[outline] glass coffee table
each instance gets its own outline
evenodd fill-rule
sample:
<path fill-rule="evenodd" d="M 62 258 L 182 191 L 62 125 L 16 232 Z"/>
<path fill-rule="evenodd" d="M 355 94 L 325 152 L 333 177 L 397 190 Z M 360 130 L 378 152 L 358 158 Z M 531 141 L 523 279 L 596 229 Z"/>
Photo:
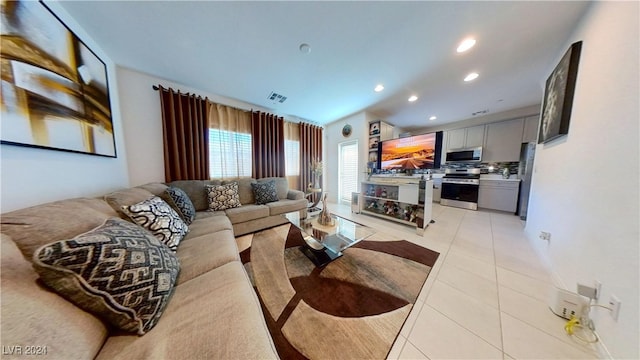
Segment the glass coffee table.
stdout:
<path fill-rule="evenodd" d="M 284 214 L 290 223 L 300 229 L 306 246 L 301 246 L 301 251 L 318 267 L 322 267 L 343 255 L 343 251 L 374 234 L 376 231 L 371 228 L 332 214 L 334 225 L 319 225 L 317 216 L 301 218 L 298 211 Z"/>

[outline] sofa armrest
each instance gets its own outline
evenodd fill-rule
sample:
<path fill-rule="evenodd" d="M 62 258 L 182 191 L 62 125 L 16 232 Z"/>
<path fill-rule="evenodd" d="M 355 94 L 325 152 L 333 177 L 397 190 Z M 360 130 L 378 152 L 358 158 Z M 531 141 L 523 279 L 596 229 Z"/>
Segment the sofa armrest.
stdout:
<path fill-rule="evenodd" d="M 287 199 L 292 200 L 304 199 L 305 197 L 305 196 L 304 192 L 298 190 L 290 189 L 289 188 L 287 195 Z"/>

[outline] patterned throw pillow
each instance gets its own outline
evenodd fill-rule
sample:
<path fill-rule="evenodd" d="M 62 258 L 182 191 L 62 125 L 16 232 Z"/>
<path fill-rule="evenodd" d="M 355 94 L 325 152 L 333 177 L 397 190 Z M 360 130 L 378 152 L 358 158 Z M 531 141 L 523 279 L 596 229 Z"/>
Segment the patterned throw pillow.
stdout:
<path fill-rule="evenodd" d="M 156 196 L 136 204 L 122 207 L 124 212 L 136 223 L 149 231 L 172 250 L 176 250 L 180 241 L 188 231 L 188 227 L 176 212 L 164 201 Z"/>
<path fill-rule="evenodd" d="M 256 204 L 264 204 L 277 201 L 279 200 L 276 185 L 274 179 L 269 181 L 258 183 L 251 183 L 256 201 Z"/>
<path fill-rule="evenodd" d="M 165 191 L 169 198 L 173 203 L 169 203 L 181 216 L 181 217 L 187 225 L 191 224 L 195 218 L 196 212 L 195 208 L 192 202 L 184 190 L 176 187 L 168 187 Z"/>
<path fill-rule="evenodd" d="M 33 265 L 43 282 L 62 296 L 86 311 L 94 314 L 120 329 L 141 335 L 147 332 L 156 325 L 171 297 L 180 268 L 178 259 L 169 249 L 150 233 L 136 225 L 118 218 L 111 218 L 95 229 L 69 240 L 63 240 L 40 247 L 34 254 Z"/>
<path fill-rule="evenodd" d="M 241 206 L 238 191 L 238 182 L 234 182 L 229 184 L 214 186 L 216 185 L 206 185 L 207 193 L 208 195 L 209 211 L 215 211 L 238 207 Z"/>

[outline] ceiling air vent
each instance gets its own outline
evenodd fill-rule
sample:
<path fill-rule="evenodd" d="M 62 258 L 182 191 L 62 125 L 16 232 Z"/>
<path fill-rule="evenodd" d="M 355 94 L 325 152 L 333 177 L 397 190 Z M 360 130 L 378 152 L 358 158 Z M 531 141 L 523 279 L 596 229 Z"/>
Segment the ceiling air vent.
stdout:
<path fill-rule="evenodd" d="M 472 115 L 473 116 L 483 115 L 489 113 L 489 110 L 487 109 L 479 111 L 476 112 L 473 112 Z"/>
<path fill-rule="evenodd" d="M 286 102 L 287 97 L 283 95 L 275 93 L 276 92 L 271 92 L 268 97 L 269 100 L 275 103 L 283 103 L 285 100 Z"/>

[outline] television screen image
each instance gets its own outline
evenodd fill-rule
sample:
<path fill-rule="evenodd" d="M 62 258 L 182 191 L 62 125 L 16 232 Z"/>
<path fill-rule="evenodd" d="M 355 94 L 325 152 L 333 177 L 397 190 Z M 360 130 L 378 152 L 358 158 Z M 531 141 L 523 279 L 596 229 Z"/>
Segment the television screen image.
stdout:
<path fill-rule="evenodd" d="M 408 137 L 382 141 L 380 148 L 380 170 L 386 170 L 431 169 L 440 167 L 440 151 L 442 139 L 442 132 L 419 135 Z"/>

